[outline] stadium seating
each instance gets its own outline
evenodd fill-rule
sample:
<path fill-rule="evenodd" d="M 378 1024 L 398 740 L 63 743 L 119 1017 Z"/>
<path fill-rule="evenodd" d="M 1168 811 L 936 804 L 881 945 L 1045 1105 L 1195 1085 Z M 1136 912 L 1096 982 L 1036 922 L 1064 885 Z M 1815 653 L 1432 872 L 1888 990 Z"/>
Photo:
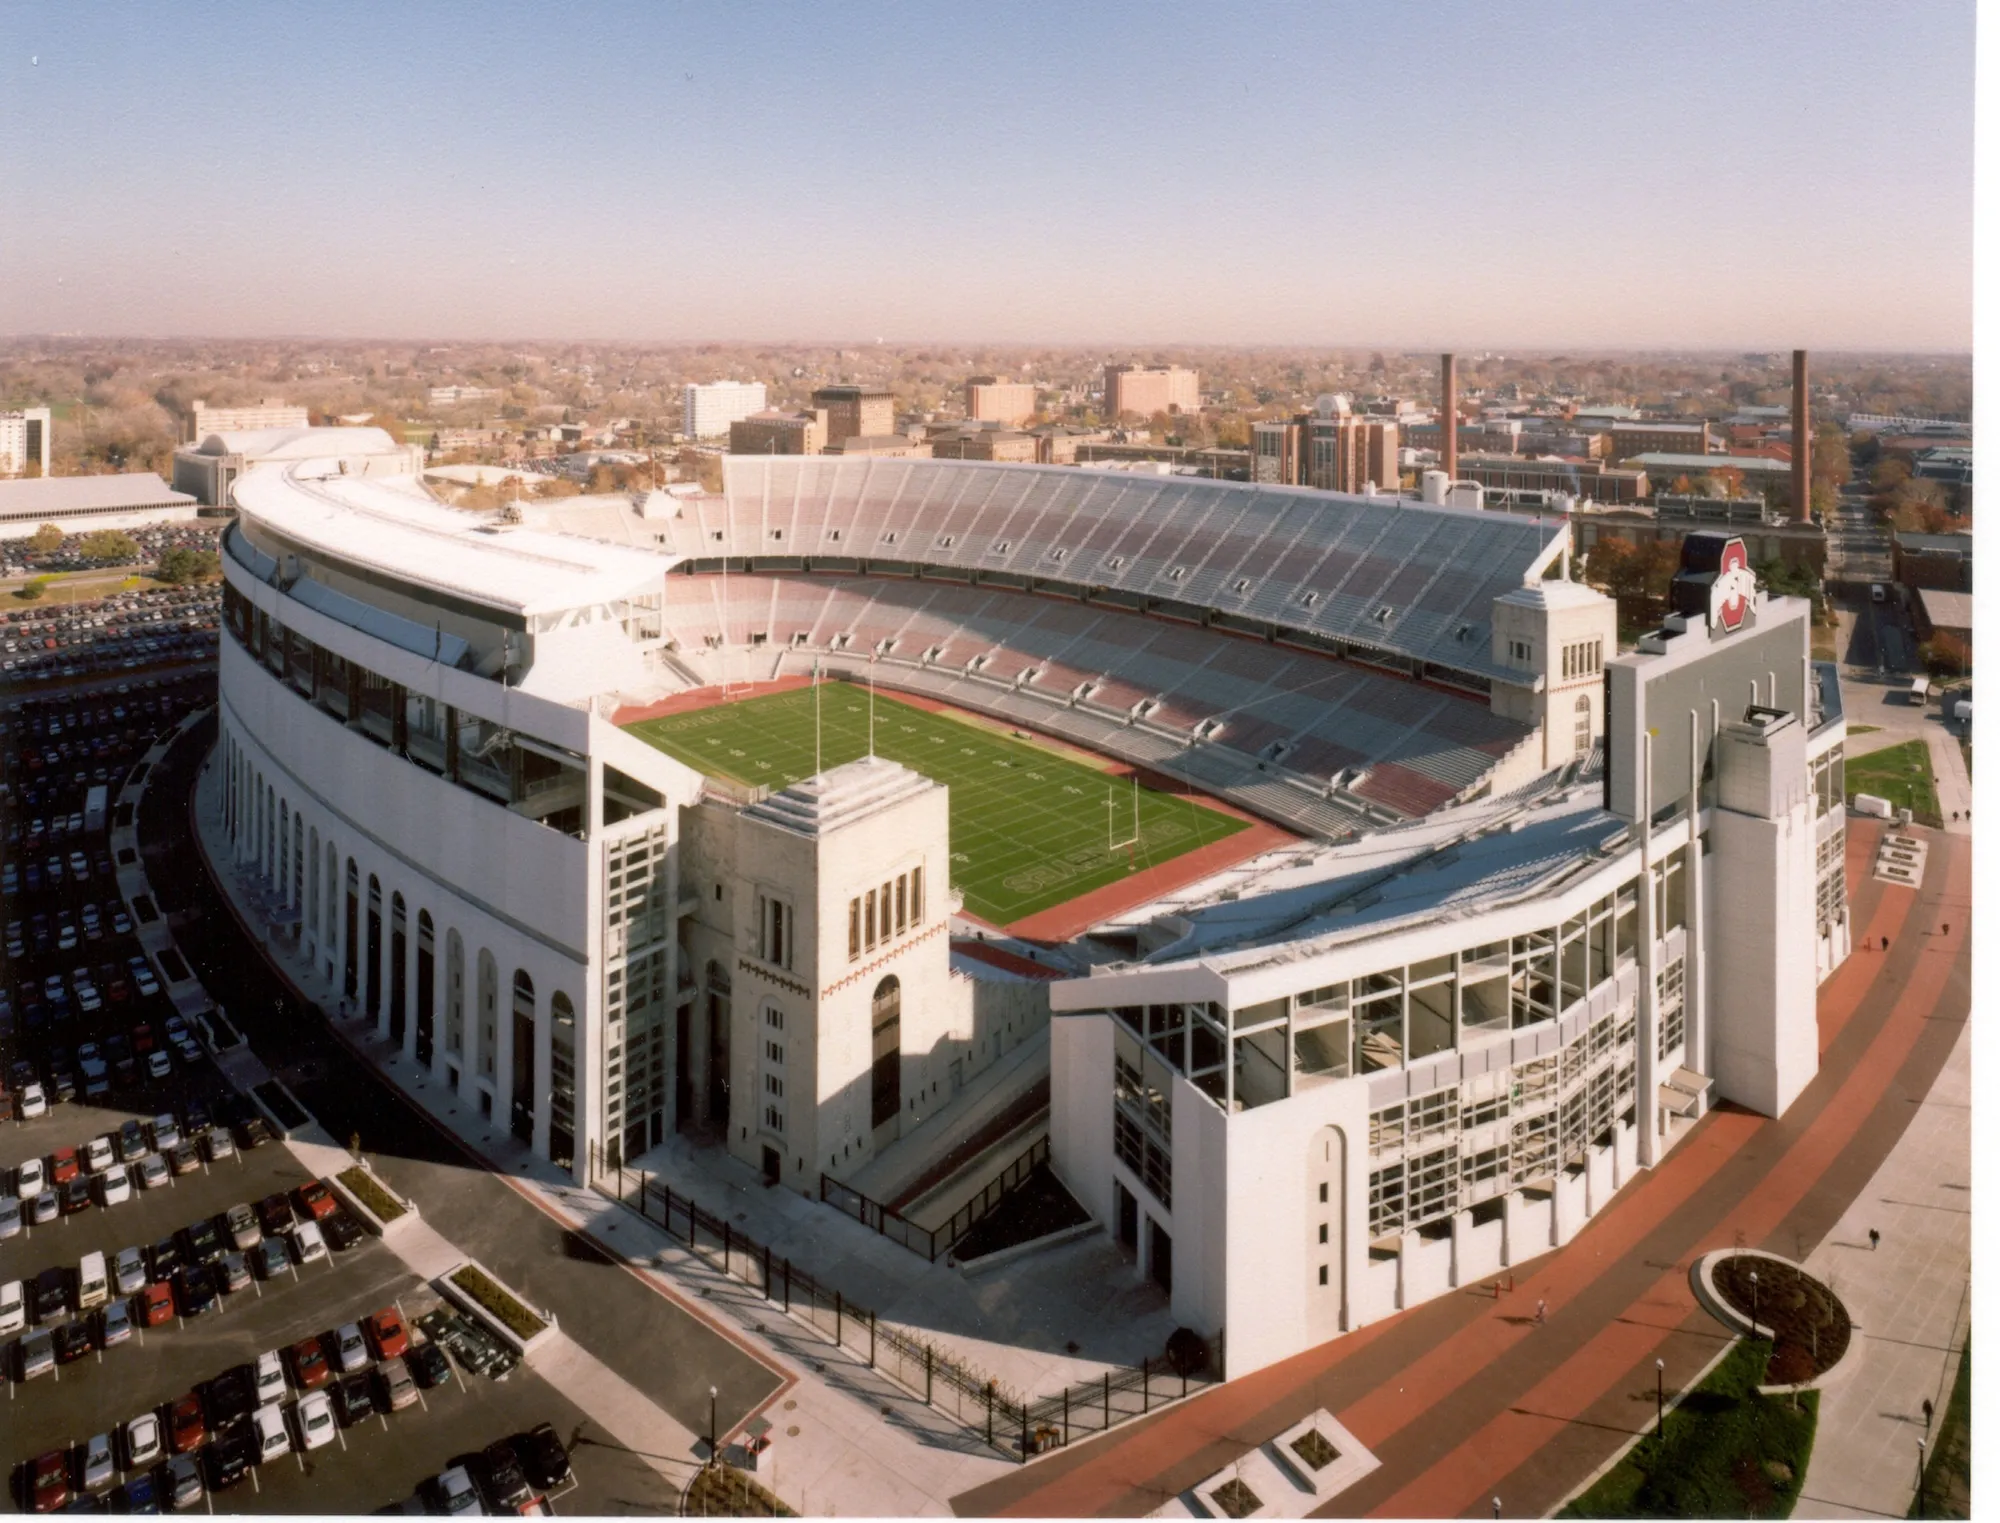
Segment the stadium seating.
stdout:
<path fill-rule="evenodd" d="M 677 670 L 720 681 L 722 668 L 706 663 L 723 631 L 731 652 L 769 650 L 774 659 L 758 678 L 812 671 L 865 672 L 873 655 L 878 681 L 1034 726 L 1235 795 L 1261 812 L 1320 833 L 1340 835 L 1362 821 L 1420 816 L 1473 790 L 1527 731 L 1475 699 L 1348 661 L 1105 606 L 986 586 L 911 578 L 786 572 L 668 577 L 665 623 Z"/>
<path fill-rule="evenodd" d="M 947 460 L 738 456 L 726 459 L 724 495 L 683 499 L 662 547 L 679 557 L 895 561 L 1065 582 L 1206 608 L 1372 648 L 1385 654 L 1479 675 L 1496 675 L 1489 623 L 1493 598 L 1533 577 L 1563 529 L 1563 520 L 1418 506 L 1403 501 L 1223 482 Z"/>

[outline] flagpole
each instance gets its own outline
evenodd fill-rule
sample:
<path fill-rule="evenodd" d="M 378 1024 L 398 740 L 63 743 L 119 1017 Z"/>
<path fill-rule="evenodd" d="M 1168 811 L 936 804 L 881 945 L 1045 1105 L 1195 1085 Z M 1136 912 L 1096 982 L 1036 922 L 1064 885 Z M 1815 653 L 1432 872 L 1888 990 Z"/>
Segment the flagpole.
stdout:
<path fill-rule="evenodd" d="M 812 681 L 815 698 L 815 775 L 823 771 L 822 754 L 820 679 L 819 660 L 816 656 L 813 669 Z"/>
<path fill-rule="evenodd" d="M 875 757 L 875 693 L 874 674 L 876 654 L 871 652 L 868 668 L 869 684 L 869 758 Z"/>

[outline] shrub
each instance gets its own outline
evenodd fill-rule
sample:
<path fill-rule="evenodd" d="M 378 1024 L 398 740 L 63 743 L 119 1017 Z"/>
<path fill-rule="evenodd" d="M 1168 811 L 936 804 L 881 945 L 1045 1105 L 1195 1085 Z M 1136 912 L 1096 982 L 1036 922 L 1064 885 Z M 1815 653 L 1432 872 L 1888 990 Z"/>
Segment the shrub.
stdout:
<path fill-rule="evenodd" d="M 518 1337 L 525 1341 L 545 1330 L 547 1323 L 503 1287 L 472 1265 L 465 1265 L 451 1274 L 450 1279 L 456 1287 Z"/>
<path fill-rule="evenodd" d="M 337 1177 L 342 1185 L 379 1221 L 385 1225 L 405 1213 L 406 1207 L 383 1188 L 373 1176 L 357 1164 L 340 1172 Z"/>

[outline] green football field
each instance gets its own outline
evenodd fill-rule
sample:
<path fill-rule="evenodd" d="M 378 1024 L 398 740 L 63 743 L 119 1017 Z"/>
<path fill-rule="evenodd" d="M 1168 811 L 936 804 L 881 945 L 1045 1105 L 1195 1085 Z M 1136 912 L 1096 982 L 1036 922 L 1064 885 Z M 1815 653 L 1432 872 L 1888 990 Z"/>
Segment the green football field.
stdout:
<path fill-rule="evenodd" d="M 953 878 L 970 913 L 1004 926 L 1243 830 L 1247 823 L 1176 796 L 1141 787 L 1050 751 L 877 693 L 875 699 L 874 750 L 949 787 Z M 628 725 L 634 735 L 705 773 L 779 789 L 815 771 L 815 691 L 804 688 Z M 869 753 L 868 690 L 836 680 L 819 687 L 821 765 L 830 768 Z"/>

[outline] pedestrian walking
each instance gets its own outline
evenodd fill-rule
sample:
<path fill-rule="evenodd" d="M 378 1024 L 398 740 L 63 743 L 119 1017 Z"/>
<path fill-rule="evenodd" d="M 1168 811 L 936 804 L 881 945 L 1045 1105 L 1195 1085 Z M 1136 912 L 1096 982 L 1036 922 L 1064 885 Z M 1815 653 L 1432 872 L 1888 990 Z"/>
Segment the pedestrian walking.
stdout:
<path fill-rule="evenodd" d="M 1545 1325 L 1547 1306 L 1545 1299 L 1538 1299 L 1536 1307 L 1535 1321 L 1538 1326 Z"/>
<path fill-rule="evenodd" d="M 1877 1229 L 1871 1228 L 1868 1233 L 1871 1249 L 1873 1251 L 1879 1248 L 1880 1233 Z"/>

